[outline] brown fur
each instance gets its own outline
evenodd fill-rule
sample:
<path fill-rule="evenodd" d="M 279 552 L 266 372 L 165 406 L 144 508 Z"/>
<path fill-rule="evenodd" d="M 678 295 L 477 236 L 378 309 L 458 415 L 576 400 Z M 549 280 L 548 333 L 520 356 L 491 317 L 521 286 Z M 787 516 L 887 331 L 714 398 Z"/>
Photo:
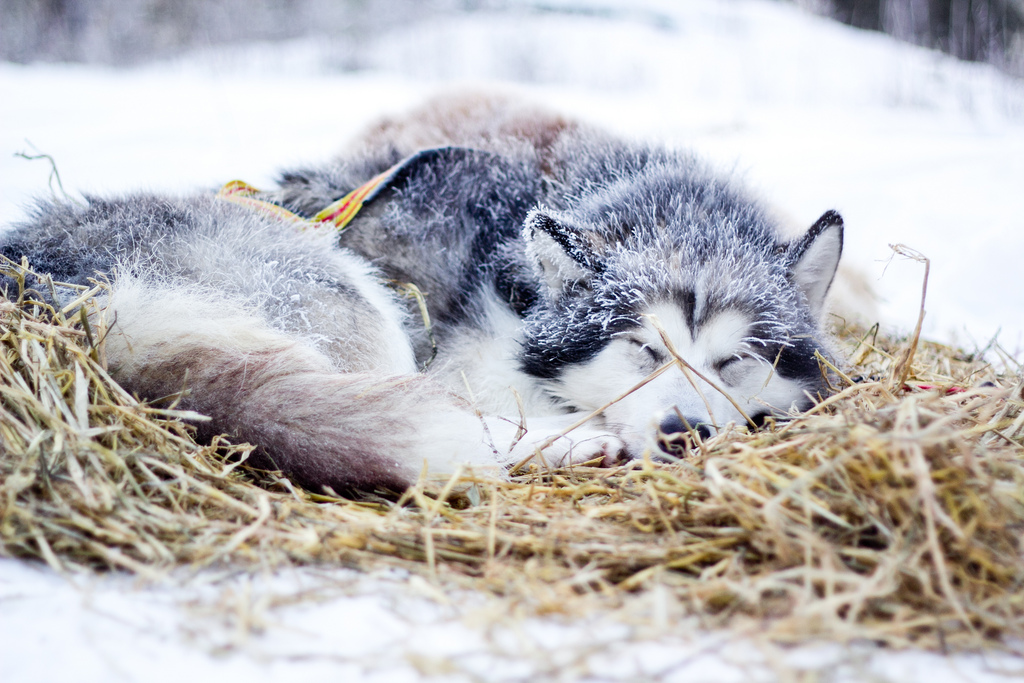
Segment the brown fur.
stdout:
<path fill-rule="evenodd" d="M 285 470 L 297 483 L 316 492 L 328 487 L 340 492 L 355 489 L 383 489 L 400 492 L 416 480 L 420 470 L 413 465 L 420 435 L 409 430 L 409 424 L 422 423 L 430 414 L 462 409 L 454 404 L 451 396 L 420 375 L 392 379 L 373 373 L 333 373 L 299 345 L 289 345 L 246 352 L 195 344 L 184 350 L 180 345 L 150 351 L 144 361 L 115 371 L 115 376 L 131 391 L 141 387 L 150 396 L 161 394 L 176 401 L 178 407 L 208 415 L 212 422 L 199 424 L 199 437 L 207 438 L 226 431 L 238 442 L 260 444 L 249 461 L 258 468 Z"/>
<path fill-rule="evenodd" d="M 354 141 L 354 148 L 379 149 L 393 148 L 402 156 L 407 156 L 419 150 L 450 145 L 471 147 L 498 153 L 532 151 L 544 173 L 552 174 L 555 163 L 555 146 L 562 137 L 578 130 L 582 124 L 559 114 L 514 99 L 477 93 L 442 94 L 400 117 L 388 117 L 373 125 Z"/>

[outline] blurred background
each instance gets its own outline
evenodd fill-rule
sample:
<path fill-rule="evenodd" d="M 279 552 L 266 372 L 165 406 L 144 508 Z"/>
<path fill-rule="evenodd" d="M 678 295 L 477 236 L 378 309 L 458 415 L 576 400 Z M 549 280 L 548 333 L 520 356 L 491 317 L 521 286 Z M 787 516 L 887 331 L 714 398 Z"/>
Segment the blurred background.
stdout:
<path fill-rule="evenodd" d="M 338 68 L 357 70 L 363 66 L 360 57 L 369 35 L 392 28 L 469 13 L 582 13 L 610 18 L 630 16 L 671 27 L 672 19 L 651 7 L 632 9 L 626 3 L 488 0 L 3 0 L 3 22 L 0 26 L 0 59 L 17 62 L 64 61 L 125 65 L 176 55 L 187 49 L 241 41 L 286 39 L 312 35 L 327 37 L 338 43 Z M 912 44 L 939 49 L 961 59 L 987 62 L 1015 75 L 1024 75 L 1024 0 L 778 0 L 793 2 L 809 11 L 858 28 L 881 31 Z"/>
<path fill-rule="evenodd" d="M 626 135 L 692 148 L 766 199 L 796 232 L 830 209 L 839 209 L 847 223 L 845 260 L 879 299 L 851 288 L 847 307 L 893 331 L 911 331 L 918 317 L 923 265 L 894 256 L 889 244 L 905 243 L 931 259 L 925 334 L 979 351 L 1024 351 L 1024 292 L 1017 275 L 1024 248 L 1024 0 L 0 0 L 0 226 L 21 219 L 34 197 L 60 192 L 48 160 L 25 157 L 51 156 L 69 196 L 143 189 L 171 193 L 214 188 L 235 177 L 266 187 L 288 166 L 325 162 L 365 125 L 383 115 L 401 112 L 438 93 L 467 88 L 502 91 L 539 102 Z"/>

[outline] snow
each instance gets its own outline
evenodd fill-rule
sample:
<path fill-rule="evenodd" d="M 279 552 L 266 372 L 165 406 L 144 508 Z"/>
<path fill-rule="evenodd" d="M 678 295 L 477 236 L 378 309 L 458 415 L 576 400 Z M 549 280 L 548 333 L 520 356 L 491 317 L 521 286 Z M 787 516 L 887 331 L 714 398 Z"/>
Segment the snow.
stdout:
<path fill-rule="evenodd" d="M 216 187 L 234 178 L 269 187 L 280 168 L 324 161 L 362 126 L 383 113 L 398 112 L 445 88 L 480 86 L 516 92 L 630 136 L 660 139 L 690 147 L 742 178 L 797 226 L 809 226 L 825 209 L 838 208 L 847 222 L 846 259 L 862 270 L 883 299 L 878 310 L 888 329 L 910 330 L 917 318 L 923 267 L 892 255 L 889 244 L 905 243 L 931 258 L 925 335 L 984 347 L 998 330 L 1002 346 L 1020 355 L 1024 345 L 1024 288 L 1017 273 L 1024 247 L 1024 85 L 986 66 L 966 63 L 807 15 L 788 5 L 760 0 L 612 1 L 545 3 L 546 10 L 482 12 L 412 25 L 368 39 L 359 72 L 339 71 L 338 46 L 323 38 L 207 49 L 172 61 L 126 70 L 68 65 L 0 65 L 0 225 L 22 219 L 30 199 L 50 193 L 48 162 L 15 157 L 16 152 L 52 154 L 68 194 L 107 193 L 141 189 L 174 192 Z M 958 655 L 880 651 L 867 644 L 810 644 L 794 649 L 771 647 L 745 634 L 709 633 L 661 605 L 632 621 L 615 615 L 507 619 L 508 605 L 472 590 L 453 593 L 399 572 L 366 575 L 343 569 L 305 569 L 267 576 L 200 574 L 146 586 L 125 575 L 64 578 L 22 561 L 0 560 L 0 676 L 4 681 L 217 679 L 245 677 L 253 682 L 318 677 L 373 681 L 462 680 L 564 680 L 769 681 L 810 676 L 840 680 L 1001 681 L 1024 672 L 1024 660 L 992 654 Z"/>
<path fill-rule="evenodd" d="M 206 574 L 154 586 L 144 586 L 126 575 L 64 579 L 43 568 L 10 559 L 0 561 L 0 664 L 5 682 L 74 680 L 80 683 L 143 680 L 151 683 L 242 679 L 255 683 L 316 679 L 393 682 L 432 680 L 455 681 L 619 681 L 656 680 L 685 683 L 754 683 L 825 676 L 843 683 L 869 680 L 932 683 L 1003 683 L 1024 676 L 1024 659 L 992 652 L 947 656 L 917 651 L 880 651 L 868 644 L 815 643 L 785 650 L 743 634 L 702 631 L 693 619 L 676 619 L 663 624 L 629 622 L 606 617 L 508 619 L 498 601 L 478 594 L 442 593 L 421 578 L 394 571 L 368 575 L 345 569 L 288 571 L 272 576 Z"/>

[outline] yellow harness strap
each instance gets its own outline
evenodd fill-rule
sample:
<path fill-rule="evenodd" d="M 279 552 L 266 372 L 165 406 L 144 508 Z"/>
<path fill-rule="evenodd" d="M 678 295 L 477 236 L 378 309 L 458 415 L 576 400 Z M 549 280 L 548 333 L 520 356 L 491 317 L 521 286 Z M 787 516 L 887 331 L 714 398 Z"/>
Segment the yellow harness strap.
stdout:
<path fill-rule="evenodd" d="M 308 220 L 274 203 L 258 199 L 259 190 L 241 180 L 234 180 L 224 185 L 217 193 L 218 198 L 248 207 L 301 228 L 309 226 L 316 228 L 326 224 L 332 224 L 339 233 L 349 224 L 365 203 L 374 197 L 377 190 L 390 181 L 405 164 L 403 160 L 328 206 Z"/>
<path fill-rule="evenodd" d="M 374 197 L 377 190 L 393 178 L 400 168 L 407 162 L 403 161 L 371 179 L 342 198 L 326 207 L 313 217 L 313 223 L 330 223 L 334 225 L 337 231 L 341 231 L 349 224 L 365 203 Z"/>
<path fill-rule="evenodd" d="M 260 192 L 255 188 L 240 180 L 234 180 L 224 185 L 217 193 L 217 197 L 258 211 L 300 227 L 308 223 L 305 219 L 278 205 L 254 197 Z"/>

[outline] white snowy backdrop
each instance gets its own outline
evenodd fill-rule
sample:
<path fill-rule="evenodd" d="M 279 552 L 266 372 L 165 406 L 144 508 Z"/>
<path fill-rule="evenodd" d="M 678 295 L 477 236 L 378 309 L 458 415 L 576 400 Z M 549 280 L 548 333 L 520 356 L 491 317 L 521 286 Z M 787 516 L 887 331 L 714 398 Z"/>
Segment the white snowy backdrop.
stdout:
<path fill-rule="evenodd" d="M 32 197 L 50 194 L 50 166 L 15 154 L 51 154 L 69 195 L 139 189 L 178 192 L 217 187 L 235 177 L 267 187 L 281 168 L 328 159 L 355 131 L 381 114 L 401 111 L 446 88 L 479 87 L 517 93 L 630 136 L 660 139 L 695 149 L 723 169 L 735 172 L 797 225 L 807 226 L 826 209 L 839 209 L 847 224 L 846 257 L 879 293 L 878 314 L 886 330 L 910 330 L 917 318 L 923 267 L 890 255 L 889 243 L 905 243 L 932 259 L 924 334 L 975 349 L 997 342 L 1020 359 L 1024 340 L 1024 84 L 997 71 L 812 17 L 789 5 L 763 0 L 594 0 L 584 3 L 546 3 L 547 11 L 500 11 L 413 23 L 364 38 L 358 73 L 337 68 L 347 58 L 338 44 L 324 38 L 213 48 L 126 70 L 77 65 L 0 65 L 0 226 L 21 219 Z M 371 577 L 321 568 L 257 577 L 202 573 L 154 587 L 140 587 L 129 577 L 64 578 L 21 562 L 0 562 L 0 681 L 210 680 L 245 676 L 253 682 L 318 676 L 342 680 L 658 680 L 717 681 L 789 680 L 1000 681 L 1024 672 L 1024 660 L 980 655 L 943 656 L 878 651 L 865 644 L 807 646 L 785 653 L 746 634 L 703 633 L 667 596 L 649 595 L 622 613 L 572 621 L 504 619 L 511 607 L 480 594 L 444 592 L 425 581 L 394 573 Z"/>

